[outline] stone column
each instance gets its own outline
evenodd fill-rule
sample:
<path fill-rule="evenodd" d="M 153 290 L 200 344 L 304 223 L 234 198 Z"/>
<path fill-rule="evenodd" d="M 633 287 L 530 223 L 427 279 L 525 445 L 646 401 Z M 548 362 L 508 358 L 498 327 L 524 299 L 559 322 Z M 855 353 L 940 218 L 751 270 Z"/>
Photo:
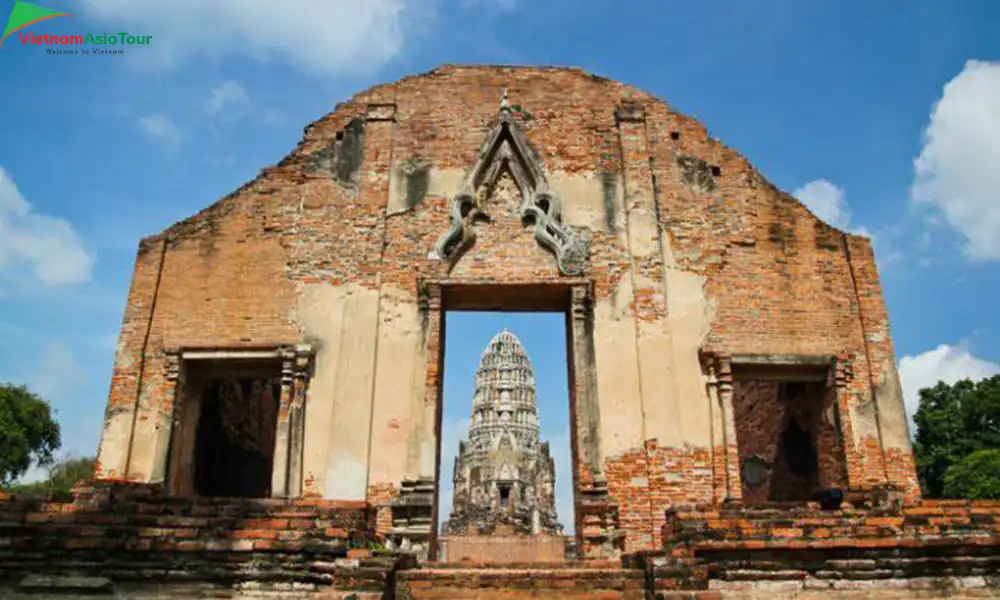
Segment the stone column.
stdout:
<path fill-rule="evenodd" d="M 712 503 L 721 504 L 727 496 L 728 484 L 728 477 L 727 448 L 722 406 L 718 392 L 718 382 L 716 361 L 714 355 L 702 356 L 702 362 L 706 389 L 709 402 L 709 411 L 711 423 L 712 457 Z"/>
<path fill-rule="evenodd" d="M 731 359 L 728 355 L 718 355 L 716 362 L 716 372 L 718 404 L 723 427 L 723 441 L 725 457 L 726 484 L 724 502 L 740 501 L 742 497 L 742 481 L 733 406 L 733 383 Z"/>
<path fill-rule="evenodd" d="M 570 390 L 574 433 L 572 437 L 574 445 L 572 455 L 579 464 L 574 464 L 574 483 L 578 486 L 592 487 L 593 479 L 602 473 L 599 432 L 600 420 L 597 387 L 596 359 L 593 336 L 592 293 L 590 284 L 579 284 L 571 286 L 570 336 L 570 348 L 572 363 L 573 379 Z M 581 473 L 589 477 L 587 481 L 579 481 L 576 476 Z"/>
<path fill-rule="evenodd" d="M 281 498 L 302 496 L 302 442 L 304 435 L 305 398 L 308 386 L 309 371 L 312 361 L 312 349 L 307 345 L 279 349 L 279 355 L 282 361 L 281 376 L 281 387 L 278 416 L 276 427 L 271 490 L 272 497 Z"/>
<path fill-rule="evenodd" d="M 293 379 L 290 397 L 288 421 L 287 468 L 287 493 L 289 497 L 300 497 L 303 492 L 303 474 L 302 469 L 303 459 L 306 406 L 307 394 L 313 358 L 313 349 L 308 345 L 298 345 L 294 352 Z"/>
<path fill-rule="evenodd" d="M 282 348 L 280 352 L 282 362 L 281 375 L 281 387 L 275 435 L 275 443 L 273 455 L 273 462 L 271 492 L 272 497 L 281 498 L 288 497 L 289 487 L 288 469 L 289 463 L 289 442 L 290 438 L 289 425 L 290 412 L 294 389 L 294 360 L 295 356 L 294 349 Z"/>
<path fill-rule="evenodd" d="M 440 444 L 438 427 L 441 414 L 441 391 L 445 346 L 442 307 L 442 286 L 436 283 L 424 283 L 420 301 L 426 324 L 426 335 L 425 350 L 428 360 L 424 391 L 424 406 L 422 424 L 422 440 L 418 472 L 420 477 L 432 477 L 437 480 L 437 454 Z"/>
<path fill-rule="evenodd" d="M 155 414 L 156 422 L 154 432 L 155 436 L 153 454 L 153 463 L 151 469 L 149 483 L 164 483 L 166 479 L 168 459 L 170 452 L 171 440 L 174 429 L 174 425 L 178 423 L 181 413 L 182 394 L 177 393 L 182 384 L 182 365 L 180 352 L 175 350 L 164 352 L 164 385 L 162 399 Z"/>

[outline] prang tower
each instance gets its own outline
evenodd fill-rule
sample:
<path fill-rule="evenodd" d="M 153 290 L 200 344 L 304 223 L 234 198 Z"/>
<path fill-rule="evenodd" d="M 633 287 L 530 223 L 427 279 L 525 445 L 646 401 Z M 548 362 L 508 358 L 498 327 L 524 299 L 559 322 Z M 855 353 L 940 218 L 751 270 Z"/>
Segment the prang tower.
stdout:
<path fill-rule="evenodd" d="M 522 534 L 560 534 L 563 528 L 558 522 L 554 504 L 554 464 L 547 442 L 540 442 L 534 375 L 530 360 L 520 341 L 513 333 L 505 330 L 494 337 L 483 352 L 477 372 L 468 440 L 460 443 L 454 467 L 454 494 L 452 512 L 444 527 L 444 534 L 490 534 L 499 529 Z"/>

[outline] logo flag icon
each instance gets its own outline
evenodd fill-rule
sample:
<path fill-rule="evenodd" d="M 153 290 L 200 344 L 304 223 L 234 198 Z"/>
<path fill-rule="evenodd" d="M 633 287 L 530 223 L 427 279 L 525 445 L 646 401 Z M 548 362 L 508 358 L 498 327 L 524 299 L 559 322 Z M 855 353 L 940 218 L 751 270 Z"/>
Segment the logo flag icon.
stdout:
<path fill-rule="evenodd" d="M 4 40 L 10 35 L 21 29 L 44 20 L 56 17 L 72 17 L 69 13 L 49 9 L 26 2 L 18 0 L 14 6 L 3 34 L 0 38 L 0 46 L 2 46 Z"/>

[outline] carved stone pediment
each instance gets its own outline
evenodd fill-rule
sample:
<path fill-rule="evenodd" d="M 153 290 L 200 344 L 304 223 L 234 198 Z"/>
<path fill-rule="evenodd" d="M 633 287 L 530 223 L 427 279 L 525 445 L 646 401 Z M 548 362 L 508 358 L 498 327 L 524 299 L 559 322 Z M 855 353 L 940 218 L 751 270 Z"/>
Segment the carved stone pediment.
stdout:
<path fill-rule="evenodd" d="M 587 241 L 562 222 L 560 201 L 549 189 L 540 161 L 517 124 L 507 100 L 505 92 L 498 121 L 485 140 L 476 162 L 463 180 L 460 190 L 453 198 L 451 205 L 451 226 L 437 241 L 428 258 L 439 260 L 450 260 L 457 256 L 475 240 L 474 221 L 489 220 L 490 216 L 480 200 L 482 190 L 492 189 L 504 175 L 509 175 L 519 190 L 522 199 L 519 211 L 522 220 L 535 224 L 535 239 L 555 254 L 560 273 L 570 276 L 581 275 L 585 270 L 589 251 Z"/>

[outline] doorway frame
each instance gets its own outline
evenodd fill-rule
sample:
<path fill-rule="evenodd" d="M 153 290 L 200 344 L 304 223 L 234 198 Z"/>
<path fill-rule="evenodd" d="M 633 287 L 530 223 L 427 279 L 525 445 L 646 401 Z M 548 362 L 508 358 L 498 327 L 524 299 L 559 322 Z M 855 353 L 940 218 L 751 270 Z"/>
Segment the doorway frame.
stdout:
<path fill-rule="evenodd" d="M 439 531 L 438 522 L 440 510 L 444 366 L 446 348 L 445 311 L 520 312 L 562 312 L 566 319 L 566 356 L 568 380 L 574 536 L 579 548 L 582 538 L 581 493 L 594 487 L 594 481 L 603 470 L 600 449 L 600 417 L 598 399 L 593 304 L 594 281 L 588 280 L 513 283 L 455 281 L 457 280 L 418 280 L 418 294 L 426 328 L 427 369 L 425 383 L 424 405 L 434 408 L 435 443 L 434 492 L 431 517 L 432 529 L 428 552 L 428 560 L 437 560 Z"/>
<path fill-rule="evenodd" d="M 173 348 L 164 352 L 166 366 L 165 397 L 169 407 L 169 418 L 165 419 L 159 436 L 162 449 L 157 452 L 157 463 L 154 468 L 169 495 L 177 497 L 195 497 L 192 469 L 196 451 L 193 438 L 200 416 L 201 398 L 191 398 L 186 379 L 192 368 L 213 363 L 226 370 L 231 365 L 251 363 L 274 365 L 281 382 L 275 431 L 270 491 L 270 498 L 299 498 L 302 494 L 304 447 L 305 407 L 308 388 L 314 366 L 315 350 L 308 344 L 228 348 L 208 347 Z"/>

